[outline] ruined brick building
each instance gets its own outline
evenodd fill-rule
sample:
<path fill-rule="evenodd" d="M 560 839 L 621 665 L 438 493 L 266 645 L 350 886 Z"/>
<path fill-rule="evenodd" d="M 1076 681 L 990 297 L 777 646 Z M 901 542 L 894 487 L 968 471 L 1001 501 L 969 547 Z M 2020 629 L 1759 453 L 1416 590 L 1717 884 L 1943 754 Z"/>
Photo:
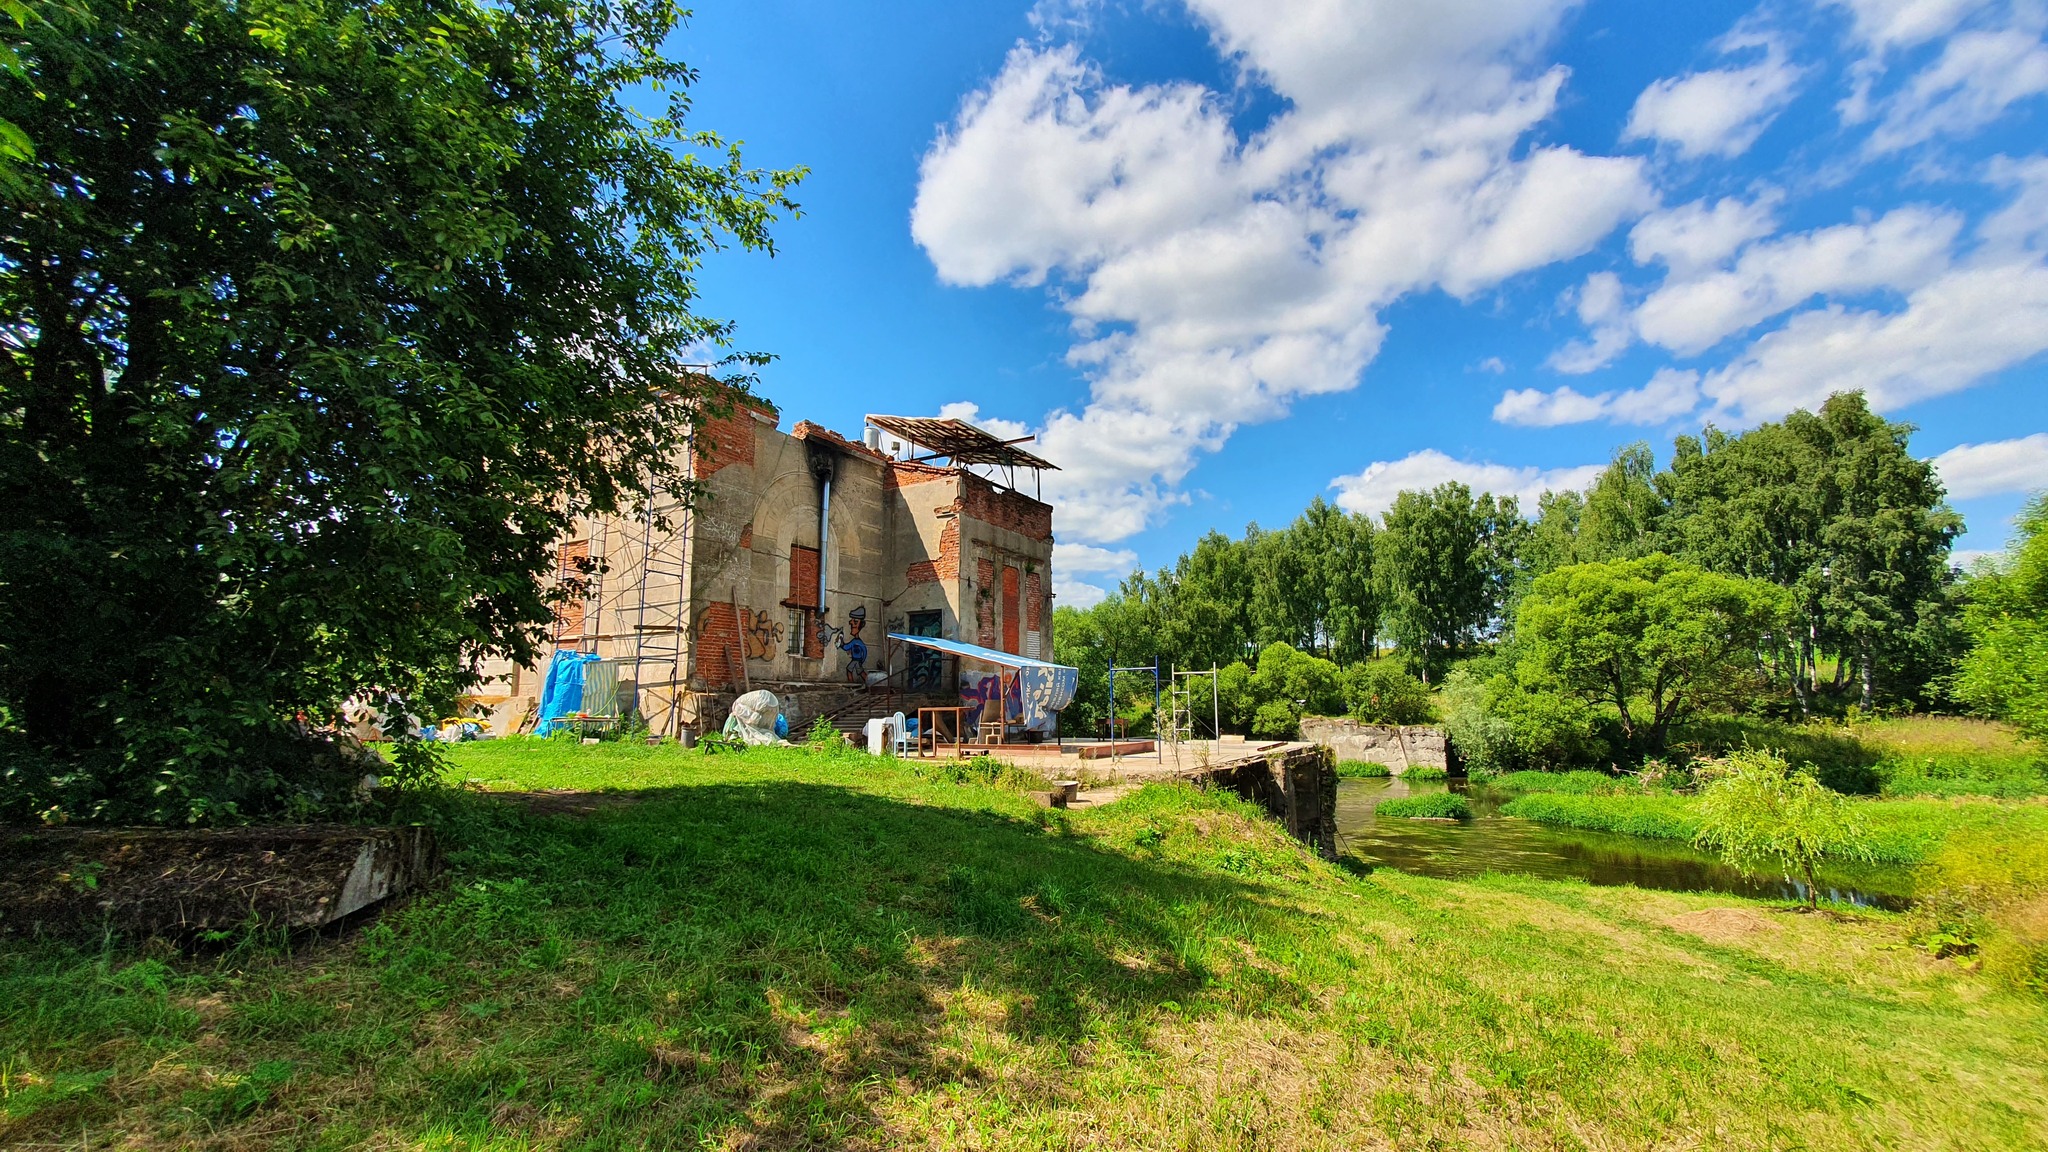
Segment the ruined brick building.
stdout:
<path fill-rule="evenodd" d="M 593 518 L 559 546 L 559 578 L 574 596 L 558 613 L 554 646 L 603 656 L 617 681 L 618 708 L 636 707 L 656 734 L 716 729 L 736 693 L 764 687 L 776 691 L 799 726 L 817 715 L 856 713 L 977 693 L 977 671 L 943 655 L 887 640 L 889 632 L 949 638 L 1024 656 L 1050 659 L 1052 508 L 1017 486 L 1052 464 L 962 421 L 872 416 L 858 443 L 806 421 L 784 433 L 772 405 L 749 396 L 699 426 L 691 456 L 699 492 L 692 504 L 657 507 L 653 516 Z M 498 732 L 514 731 L 540 695 L 545 662 L 534 668 L 491 667 L 477 701 L 492 707 Z"/>

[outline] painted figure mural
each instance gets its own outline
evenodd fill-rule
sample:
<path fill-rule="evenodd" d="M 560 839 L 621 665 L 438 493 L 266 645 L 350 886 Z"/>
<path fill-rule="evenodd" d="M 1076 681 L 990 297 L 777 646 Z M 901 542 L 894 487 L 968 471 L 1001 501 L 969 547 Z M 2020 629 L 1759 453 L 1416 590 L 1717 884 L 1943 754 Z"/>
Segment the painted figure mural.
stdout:
<path fill-rule="evenodd" d="M 847 654 L 846 677 L 849 682 L 859 683 L 865 681 L 868 647 L 861 637 L 866 617 L 864 606 L 856 606 L 846 619 L 848 639 L 836 646 Z"/>

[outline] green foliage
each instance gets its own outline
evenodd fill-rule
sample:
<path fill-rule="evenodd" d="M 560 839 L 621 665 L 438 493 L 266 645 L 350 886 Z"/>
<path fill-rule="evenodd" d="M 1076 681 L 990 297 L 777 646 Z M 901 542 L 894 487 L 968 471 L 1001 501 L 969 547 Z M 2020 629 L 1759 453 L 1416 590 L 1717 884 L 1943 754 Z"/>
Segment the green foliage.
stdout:
<path fill-rule="evenodd" d="M 1262 702 L 1255 711 L 1250 728 L 1250 735 L 1263 739 L 1278 740 L 1291 740 L 1299 738 L 1299 727 L 1300 713 L 1289 701 L 1275 699 Z"/>
<path fill-rule="evenodd" d="M 1814 867 L 1823 856 L 1867 860 L 1872 858 L 1867 828 L 1847 799 L 1823 785 L 1809 773 L 1792 771 L 1782 757 L 1764 751 L 1740 751 L 1704 767 L 1697 811 L 1700 823 L 1694 842 L 1717 851 L 1731 864 L 1748 874 L 1773 865 L 1800 872 L 1806 879 L 1809 906 L 1817 905 L 1818 885 Z"/>
<path fill-rule="evenodd" d="M 1518 544 L 1526 530 L 1513 497 L 1475 496 L 1462 484 L 1450 481 L 1426 493 L 1401 492 L 1383 518 L 1385 526 L 1376 550 L 1376 576 L 1382 588 L 1386 615 L 1404 660 L 1426 680 L 1436 676 L 1460 649 L 1481 639 L 1491 629 L 1512 587 Z"/>
<path fill-rule="evenodd" d="M 1377 816 L 1440 819 L 1470 819 L 1471 809 L 1466 797 L 1453 793 L 1443 792 L 1399 797 L 1380 802 L 1374 809 Z"/>
<path fill-rule="evenodd" d="M 1663 752 L 1671 726 L 1689 713 L 1712 707 L 1741 708 L 1759 690 L 1758 653 L 1767 636 L 1782 628 L 1789 608 L 1784 595 L 1764 582 L 1712 574 L 1658 553 L 1644 558 L 1567 566 L 1539 578 L 1519 608 L 1517 630 L 1521 681 L 1536 688 L 1552 688 L 1616 710 L 1624 739 L 1642 751 Z"/>
<path fill-rule="evenodd" d="M 436 715 L 484 654 L 531 658 L 552 616 L 553 542 L 582 515 L 625 509 L 650 490 L 686 491 L 687 439 L 707 381 L 679 366 L 730 339 L 729 326 L 694 314 L 695 272 L 708 251 L 727 242 L 761 250 L 800 173 L 751 170 L 717 137 L 683 128 L 694 71 L 661 54 L 681 13 L 663 2 L 409 0 L 347 6 L 308 0 L 82 0 L 44 5 L 10 39 L 22 71 L 0 85 L 0 141 L 8 154 L 0 230 L 0 307 L 9 333 L 0 387 L 0 598 L 0 820 L 56 809 L 75 819 L 185 822 L 260 815 L 332 800 L 337 783 L 295 733 L 295 712 L 324 721 L 349 694 L 394 692 Z"/>
<path fill-rule="evenodd" d="M 1592 705 L 1578 697 L 1527 689 L 1510 674 L 1498 673 L 1482 681 L 1469 667 L 1452 670 L 1441 693 L 1441 711 L 1446 731 L 1470 772 L 1499 773 L 1526 770 L 1553 770 L 1605 762 L 1612 752 L 1607 734 L 1608 720 Z"/>
<path fill-rule="evenodd" d="M 1919 700 L 1946 657 L 1940 617 L 1950 611 L 1948 547 L 1963 525 L 1944 503 L 1939 477 L 1908 445 L 1911 426 L 1890 423 L 1872 413 L 1860 392 L 1831 395 L 1817 414 L 1803 410 L 1735 437 L 1711 430 L 1704 441 L 1680 437 L 1670 471 L 1657 479 L 1672 507 L 1663 549 L 1715 572 L 1764 580 L 1786 589 L 1796 625 L 1780 634 L 1774 677 L 1810 715 L 1825 695 L 1850 690 L 1866 711 L 1886 697 Z M 1834 653 L 1832 677 L 1823 679 L 1821 656 Z"/>
<path fill-rule="evenodd" d="M 1976 643 L 1955 672 L 1956 694 L 1982 712 L 2009 721 L 2027 737 L 2048 748 L 2048 493 L 2032 499 L 2018 518 L 2017 531 L 2002 561 L 1969 580 L 1966 627 Z"/>
<path fill-rule="evenodd" d="M 1338 777 L 1344 779 L 1360 779 L 1385 778 L 1392 775 L 1391 768 L 1385 764 L 1367 761 L 1339 761 L 1335 767 L 1335 772 Z"/>
<path fill-rule="evenodd" d="M 1416 725 L 1430 723 L 1435 717 L 1434 701 L 1427 686 L 1390 660 L 1374 660 L 1353 665 L 1343 670 L 1342 678 L 1344 701 L 1350 715 L 1364 723 L 1380 725 Z"/>
<path fill-rule="evenodd" d="M 1405 769 L 1401 775 L 1404 780 L 1415 781 L 1438 781 L 1446 779 L 1448 775 L 1445 769 L 1431 765 L 1416 765 Z"/>

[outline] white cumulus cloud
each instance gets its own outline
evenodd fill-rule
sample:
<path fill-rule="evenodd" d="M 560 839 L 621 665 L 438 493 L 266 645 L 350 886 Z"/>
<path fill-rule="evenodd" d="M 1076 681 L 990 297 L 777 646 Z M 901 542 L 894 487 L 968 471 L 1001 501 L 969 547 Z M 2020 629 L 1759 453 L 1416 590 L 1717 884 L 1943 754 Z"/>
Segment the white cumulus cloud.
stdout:
<path fill-rule="evenodd" d="M 1644 425 L 1661 423 L 1692 412 L 1700 403 L 1699 372 L 1667 368 L 1659 369 L 1648 383 L 1635 389 L 1605 391 L 1592 395 L 1581 394 L 1568 386 L 1551 391 L 1536 389 L 1508 390 L 1494 408 L 1493 418 L 1501 423 L 1537 427 L 1548 427 L 1602 420 L 1618 423 Z"/>
<path fill-rule="evenodd" d="M 1628 235 L 1631 256 L 1639 264 L 1664 263 L 1674 278 L 1689 278 L 1728 259 L 1749 242 L 1772 234 L 1776 229 L 1775 212 L 1776 192 L 1747 202 L 1728 196 L 1710 204 L 1704 199 L 1650 213 L 1637 222 Z"/>
<path fill-rule="evenodd" d="M 1673 144 L 1681 155 L 1690 158 L 1707 156 L 1734 157 L 1747 151 L 1794 94 L 1802 73 L 1773 38 L 1741 33 L 1723 40 L 1724 51 L 1762 47 L 1763 58 L 1747 66 L 1698 72 L 1654 82 L 1640 94 L 1631 111 L 1623 135 L 1624 140 L 1655 139 Z"/>
<path fill-rule="evenodd" d="M 1336 503 L 1348 512 L 1378 515 L 1390 507 L 1400 491 L 1425 491 L 1445 482 L 1458 481 L 1477 491 L 1517 497 L 1525 509 L 1532 509 L 1542 492 L 1583 489 L 1591 484 L 1603 470 L 1601 464 L 1547 469 L 1458 460 L 1434 449 L 1425 449 L 1398 460 L 1374 462 L 1358 473 L 1339 477 L 1330 483 L 1338 492 Z"/>
<path fill-rule="evenodd" d="M 1959 445 L 1934 457 L 1933 462 L 1952 499 L 1967 499 L 1997 494 L 2030 492 L 2048 488 L 2048 433 L 2036 433 L 2022 438 L 1983 443 Z"/>
<path fill-rule="evenodd" d="M 1766 334 L 1728 364 L 1705 375 L 1700 386 L 1719 412 L 1746 423 L 1773 418 L 1795 407 L 1816 405 L 1832 392 L 1862 389 L 1876 408 L 1886 410 L 1969 387 L 1985 377 L 2027 361 L 2048 348 L 2048 268 L 2037 262 L 1964 268 L 1948 273 L 1911 293 L 1903 310 L 1891 314 L 1832 305 L 1793 316 L 1782 329 Z"/>
<path fill-rule="evenodd" d="M 1254 135 L 1233 130 L 1225 97 L 1192 84 L 1114 84 L 1072 46 L 1018 44 L 995 79 L 968 98 L 923 159 L 911 231 L 945 281 L 961 285 L 1048 284 L 1076 331 L 1069 357 L 1091 384 L 1087 404 L 1047 414 L 1040 445 L 1064 470 L 1046 478 L 1074 535 L 1102 544 L 1131 536 L 1169 503 L 1202 454 L 1219 449 L 1240 425 L 1282 417 L 1296 398 L 1354 388 L 1385 336 L 1380 311 L 1406 294 L 1437 288 L 1468 298 L 1514 275 L 1586 252 L 1617 226 L 1655 206 L 1640 158 L 1591 156 L 1567 147 L 1528 146 L 1529 133 L 1553 111 L 1567 74 L 1537 59 L 1571 0 L 1334 0 L 1285 7 L 1256 0 L 1191 0 L 1190 7 L 1239 76 L 1285 97 L 1289 107 Z"/>
<path fill-rule="evenodd" d="M 1578 317 L 1589 329 L 1590 339 L 1569 343 L 1551 356 L 1548 363 L 1555 370 L 1568 374 L 1585 374 L 1605 366 L 1629 346 L 1631 335 L 1627 304 L 1620 278 L 1610 271 L 1592 274 L 1572 295 Z"/>

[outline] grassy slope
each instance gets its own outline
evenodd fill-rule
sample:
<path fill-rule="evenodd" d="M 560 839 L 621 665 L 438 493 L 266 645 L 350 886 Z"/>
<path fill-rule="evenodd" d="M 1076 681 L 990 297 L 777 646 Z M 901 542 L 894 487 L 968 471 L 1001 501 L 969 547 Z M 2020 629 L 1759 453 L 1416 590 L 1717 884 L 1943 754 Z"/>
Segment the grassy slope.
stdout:
<path fill-rule="evenodd" d="M 509 744 L 461 749 L 458 774 L 525 786 L 643 788 L 646 801 L 583 819 L 530 816 L 493 800 L 450 804 L 451 882 L 350 937 L 282 956 L 256 947 L 204 962 L 0 943 L 0 1143 L 288 1146 L 788 1146 L 1284 1148 L 1347 1147 L 2015 1147 L 2048 1145 L 2048 1009 L 1904 947 L 1896 918 L 1798 916 L 1740 900 L 1501 878 L 1459 884 L 1383 872 L 1357 878 L 1313 859 L 1234 800 L 1157 786 L 1098 811 L 1045 814 L 1012 792 L 922 781 L 886 762 L 753 751 L 743 756 Z"/>

